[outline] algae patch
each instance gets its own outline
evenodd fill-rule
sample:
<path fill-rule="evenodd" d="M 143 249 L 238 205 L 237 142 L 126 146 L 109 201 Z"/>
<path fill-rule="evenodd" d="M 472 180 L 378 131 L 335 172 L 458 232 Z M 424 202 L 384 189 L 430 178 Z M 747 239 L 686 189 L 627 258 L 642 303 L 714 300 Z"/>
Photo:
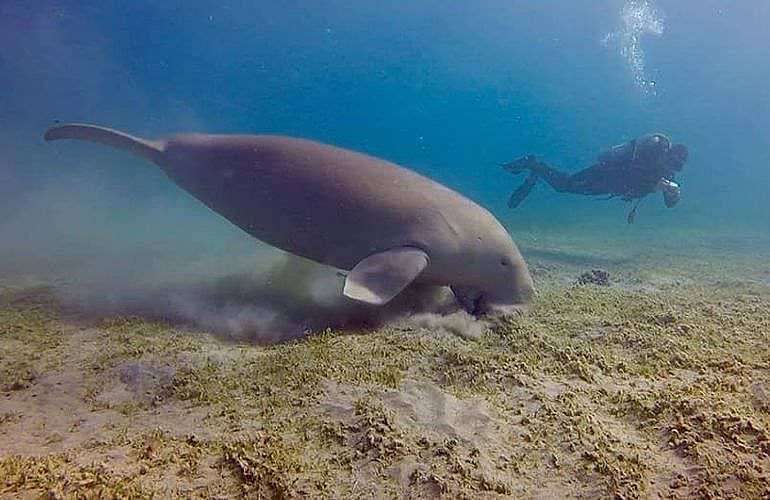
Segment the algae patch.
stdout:
<path fill-rule="evenodd" d="M 226 343 L 206 334 L 133 318 L 113 318 L 90 324 L 76 324 L 61 315 L 44 290 L 0 294 L 0 343 L 3 410 L 0 414 L 0 490 L 3 495 L 210 497 L 214 496 L 321 497 L 415 496 L 518 497 L 762 496 L 769 493 L 770 445 L 770 294 L 751 287 L 680 286 L 661 291 L 608 287 L 542 286 L 538 301 L 526 317 L 503 321 L 474 341 L 414 325 L 343 334 L 326 330 L 306 339 L 272 346 Z"/>

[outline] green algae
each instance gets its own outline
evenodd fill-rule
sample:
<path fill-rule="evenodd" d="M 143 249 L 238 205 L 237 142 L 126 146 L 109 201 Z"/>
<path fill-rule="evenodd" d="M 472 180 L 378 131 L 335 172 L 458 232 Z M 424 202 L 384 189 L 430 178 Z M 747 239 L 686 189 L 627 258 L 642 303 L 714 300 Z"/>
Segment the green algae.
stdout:
<path fill-rule="evenodd" d="M 15 494 L 22 492 L 36 492 L 49 498 L 68 498 L 89 496 L 96 498 L 152 498 L 151 494 L 137 484 L 135 480 L 129 477 L 114 474 L 98 464 L 86 466 L 77 465 L 67 455 L 51 455 L 44 457 L 28 457 L 14 456 L 0 459 L 0 495 Z"/>
<path fill-rule="evenodd" d="M 135 467 L 123 472 L 79 464 L 71 457 L 87 448 L 34 456 L 2 456 L 0 463 L 3 493 L 36 492 L 64 496 L 82 492 L 109 497 L 152 495 L 157 481 L 170 467 L 182 481 L 194 481 L 207 466 L 228 474 L 194 491 L 272 497 L 291 497 L 353 494 L 359 471 L 366 469 L 373 488 L 383 492 L 399 492 L 388 470 L 411 458 L 419 465 L 407 476 L 407 484 L 426 494 L 454 496 L 527 494 L 517 484 L 535 491 L 546 487 L 569 488 L 576 496 L 631 497 L 658 495 L 759 497 L 766 493 L 770 468 L 770 383 L 770 297 L 766 291 L 736 285 L 727 287 L 681 286 L 659 292 L 609 287 L 545 287 L 528 316 L 502 321 L 476 342 L 414 328 L 388 329 L 355 335 L 325 331 L 307 339 L 274 346 L 224 344 L 208 336 L 134 318 L 113 318 L 88 327 L 92 333 L 83 337 L 99 347 L 80 364 L 92 401 L 104 390 L 108 371 L 126 360 L 162 359 L 176 368 L 165 401 L 208 410 L 207 425 L 219 430 L 206 438 L 174 435 L 166 431 L 138 431 L 130 425 L 115 431 L 116 440 L 93 450 L 127 445 Z M 382 402 L 378 391 L 398 391 L 406 378 L 427 381 L 460 398 L 481 397 L 497 410 L 500 419 L 520 434 L 500 434 L 505 450 L 498 456 L 476 452 L 473 444 L 434 439 L 416 427 L 404 426 Z M 22 391 L 38 377 L 69 363 L 68 343 L 72 329 L 45 298 L 34 299 L 31 292 L 22 299 L 4 299 L 0 312 L 0 380 L 5 391 Z M 368 396 L 357 399 L 347 421 L 331 419 L 319 410 L 327 381 L 352 386 Z M 119 410 L 129 419 L 141 419 L 148 408 L 128 402 Z M 24 420 L 24 415 L 9 411 L 0 430 Z M 680 461 L 663 467 L 663 453 L 673 453 Z M 257 429 L 245 429 L 244 422 L 257 421 Z M 499 472 L 491 475 L 485 459 Z M 546 472 L 552 479 L 534 480 Z"/>
<path fill-rule="evenodd" d="M 19 309 L 18 306 L 0 309 L 0 378 L 0 391 L 21 390 L 31 385 L 40 374 L 56 366 L 59 362 L 57 352 L 67 335 L 56 321 L 52 313 L 41 308 Z"/>

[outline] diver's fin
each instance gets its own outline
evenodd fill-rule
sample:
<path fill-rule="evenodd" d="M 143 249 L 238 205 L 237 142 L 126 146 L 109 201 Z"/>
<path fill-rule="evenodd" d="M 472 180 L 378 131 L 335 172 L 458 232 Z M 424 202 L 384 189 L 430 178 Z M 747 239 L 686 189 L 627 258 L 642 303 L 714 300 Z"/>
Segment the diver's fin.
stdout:
<path fill-rule="evenodd" d="M 531 173 L 520 186 L 516 190 L 509 198 L 508 203 L 508 208 L 515 208 L 529 195 L 536 183 L 538 179 L 537 175 Z"/>
<path fill-rule="evenodd" d="M 163 153 L 164 141 L 152 141 L 143 139 L 115 130 L 99 126 L 87 124 L 69 123 L 54 126 L 45 131 L 43 138 L 47 141 L 66 139 L 74 139 L 104 144 L 129 152 L 157 163 Z"/>
<path fill-rule="evenodd" d="M 350 299 L 374 305 L 384 305 L 397 295 L 413 281 L 428 265 L 429 257 L 424 251 L 413 247 L 398 247 L 366 257 L 355 266 L 346 277 L 343 294 Z"/>
<path fill-rule="evenodd" d="M 507 171 L 513 174 L 518 174 L 529 168 L 532 168 L 533 165 L 537 163 L 536 155 L 529 154 L 518 159 L 505 163 L 498 164 Z"/>

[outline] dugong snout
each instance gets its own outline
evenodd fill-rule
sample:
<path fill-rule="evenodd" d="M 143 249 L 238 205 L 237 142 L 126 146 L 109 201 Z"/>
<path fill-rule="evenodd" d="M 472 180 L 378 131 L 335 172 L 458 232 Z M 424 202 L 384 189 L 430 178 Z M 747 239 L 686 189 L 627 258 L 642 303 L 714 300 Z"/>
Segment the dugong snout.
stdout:
<path fill-rule="evenodd" d="M 485 279 L 481 278 L 476 285 L 450 285 L 451 289 L 458 301 L 467 312 L 476 316 L 498 316 L 519 315 L 525 313 L 529 308 L 535 297 L 535 289 L 533 281 L 526 267 L 518 266 L 507 272 L 504 267 L 498 276 Z M 521 265 L 524 259 L 520 259 Z"/>

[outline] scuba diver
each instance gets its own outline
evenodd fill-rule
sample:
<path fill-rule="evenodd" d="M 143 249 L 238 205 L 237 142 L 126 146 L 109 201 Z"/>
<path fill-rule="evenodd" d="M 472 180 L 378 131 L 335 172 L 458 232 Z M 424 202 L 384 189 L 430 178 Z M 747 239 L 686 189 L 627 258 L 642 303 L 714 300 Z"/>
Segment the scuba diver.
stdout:
<path fill-rule="evenodd" d="M 661 190 L 666 207 L 670 208 L 677 204 L 680 198 L 680 187 L 675 181 L 676 172 L 681 171 L 688 158 L 688 148 L 681 144 L 672 144 L 669 138 L 659 132 L 644 135 L 603 152 L 599 156 L 596 163 L 573 174 L 562 172 L 540 161 L 533 155 L 528 155 L 500 166 L 515 175 L 529 170 L 529 175 L 522 184 L 511 196 L 508 202 L 510 208 L 516 208 L 531 191 L 540 178 L 558 192 L 566 192 L 591 196 L 607 195 L 606 199 L 619 197 L 627 202 L 636 201 L 627 218 L 629 224 L 633 223 L 638 205 L 643 197 Z"/>

